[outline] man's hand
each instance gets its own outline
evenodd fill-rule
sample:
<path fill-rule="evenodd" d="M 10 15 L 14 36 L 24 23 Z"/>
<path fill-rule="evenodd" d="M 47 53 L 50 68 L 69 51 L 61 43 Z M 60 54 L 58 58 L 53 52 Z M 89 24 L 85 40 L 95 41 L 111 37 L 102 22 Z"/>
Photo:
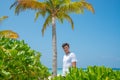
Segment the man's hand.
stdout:
<path fill-rule="evenodd" d="M 76 67 L 76 62 L 72 62 L 72 67 L 76 68 L 74 67 Z"/>

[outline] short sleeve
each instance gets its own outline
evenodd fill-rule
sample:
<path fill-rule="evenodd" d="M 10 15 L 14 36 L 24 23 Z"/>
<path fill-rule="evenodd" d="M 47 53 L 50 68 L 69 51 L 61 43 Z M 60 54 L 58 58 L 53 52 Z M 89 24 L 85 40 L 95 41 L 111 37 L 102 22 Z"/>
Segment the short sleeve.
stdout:
<path fill-rule="evenodd" d="M 71 53 L 71 62 L 77 62 L 76 55 L 73 53 Z"/>

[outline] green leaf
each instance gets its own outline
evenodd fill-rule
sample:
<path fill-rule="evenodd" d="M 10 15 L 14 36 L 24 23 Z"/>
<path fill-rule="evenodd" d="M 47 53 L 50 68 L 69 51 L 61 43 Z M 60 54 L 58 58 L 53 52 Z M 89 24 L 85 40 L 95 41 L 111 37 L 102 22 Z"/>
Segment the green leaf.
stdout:
<path fill-rule="evenodd" d="M 36 51 L 31 49 L 22 39 L 22 41 L 6 38 L 5 37 L 3 38 L 4 37 L 0 38 L 0 80 L 25 80 L 29 79 L 30 80 L 38 80 L 38 77 L 42 79 L 42 80 L 47 77 L 48 77 L 50 73 L 49 72 L 47 67 L 45 67 L 42 63 L 41 65 L 40 58 L 41 54 L 40 53 Z"/>

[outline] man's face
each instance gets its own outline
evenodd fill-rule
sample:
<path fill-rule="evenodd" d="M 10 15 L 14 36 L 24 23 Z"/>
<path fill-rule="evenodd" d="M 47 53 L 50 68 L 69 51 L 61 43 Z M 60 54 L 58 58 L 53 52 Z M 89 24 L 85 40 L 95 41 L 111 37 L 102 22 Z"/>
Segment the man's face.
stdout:
<path fill-rule="evenodd" d="M 65 54 L 69 53 L 69 48 L 66 44 L 66 46 L 63 47 L 65 48 L 63 48 L 65 53 L 67 53 Z"/>

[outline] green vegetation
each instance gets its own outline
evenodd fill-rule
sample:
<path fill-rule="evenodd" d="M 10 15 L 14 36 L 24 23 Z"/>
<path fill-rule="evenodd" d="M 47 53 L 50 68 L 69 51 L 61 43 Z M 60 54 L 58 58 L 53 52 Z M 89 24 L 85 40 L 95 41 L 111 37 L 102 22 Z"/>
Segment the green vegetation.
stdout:
<path fill-rule="evenodd" d="M 1 39 L 0 37 L 0 80 L 36 80 L 40 79 L 40 80 L 48 77 L 49 75 L 48 68 L 47 68 L 43 65 L 41 64 L 40 59 L 41 54 L 40 53 L 35 51 L 35 50 L 30 49 L 30 48 L 26 43 L 25 45 L 24 41 L 20 41 L 15 39 L 6 38 L 2 37 Z"/>
<path fill-rule="evenodd" d="M 69 70 L 69 74 L 67 74 L 65 78 L 61 76 L 56 77 L 53 79 L 51 80 L 120 80 L 120 71 L 115 70 L 117 71 L 110 69 L 112 68 L 107 68 L 103 66 L 95 66 L 91 67 L 93 66 L 87 66 L 89 67 L 85 70 L 84 71 L 81 67 L 81 69 L 75 68 L 70 68 Z"/>

